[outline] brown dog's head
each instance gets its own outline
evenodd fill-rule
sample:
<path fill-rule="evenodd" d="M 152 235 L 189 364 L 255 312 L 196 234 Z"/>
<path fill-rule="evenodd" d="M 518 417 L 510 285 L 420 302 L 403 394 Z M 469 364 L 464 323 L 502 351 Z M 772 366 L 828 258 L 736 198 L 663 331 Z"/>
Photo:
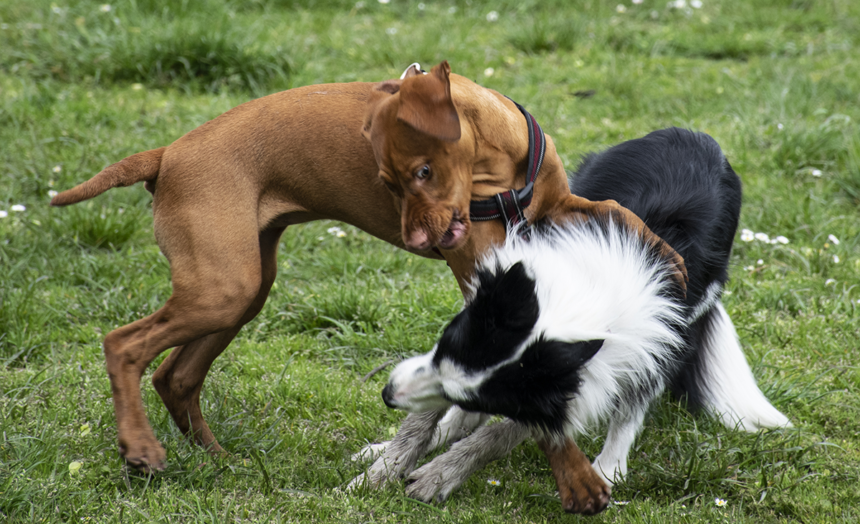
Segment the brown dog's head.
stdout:
<path fill-rule="evenodd" d="M 442 62 L 425 75 L 413 64 L 400 80 L 391 80 L 380 83 L 371 95 L 363 133 L 370 141 L 379 167 L 379 179 L 400 199 L 402 239 L 408 248 L 422 250 L 437 246 L 448 250 L 462 245 L 470 230 L 469 207 L 471 198 L 472 164 L 475 153 L 468 126 L 461 127 L 460 118 L 451 96 L 450 67 L 447 62 Z"/>

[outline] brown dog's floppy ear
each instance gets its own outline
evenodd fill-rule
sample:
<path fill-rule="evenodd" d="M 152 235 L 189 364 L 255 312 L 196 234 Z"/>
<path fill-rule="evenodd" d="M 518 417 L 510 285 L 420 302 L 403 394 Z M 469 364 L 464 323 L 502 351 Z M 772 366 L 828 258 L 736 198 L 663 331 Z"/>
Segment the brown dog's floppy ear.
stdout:
<path fill-rule="evenodd" d="M 392 95 L 397 93 L 400 89 L 401 85 L 401 80 L 387 80 L 378 84 L 374 89 L 374 91 L 384 92 Z"/>
<path fill-rule="evenodd" d="M 393 95 L 399 92 L 402 81 L 401 79 L 383 81 L 376 85 L 369 95 L 367 105 L 367 110 L 362 130 L 362 134 L 370 140 L 370 133 L 374 116 L 379 105 Z"/>
<path fill-rule="evenodd" d="M 459 118 L 451 97 L 450 80 L 450 67 L 447 61 L 443 61 L 432 69 L 430 74 L 413 76 L 403 81 L 400 87 L 400 104 L 397 114 L 397 118 L 419 131 L 442 140 L 453 141 L 459 140 L 461 132 Z"/>

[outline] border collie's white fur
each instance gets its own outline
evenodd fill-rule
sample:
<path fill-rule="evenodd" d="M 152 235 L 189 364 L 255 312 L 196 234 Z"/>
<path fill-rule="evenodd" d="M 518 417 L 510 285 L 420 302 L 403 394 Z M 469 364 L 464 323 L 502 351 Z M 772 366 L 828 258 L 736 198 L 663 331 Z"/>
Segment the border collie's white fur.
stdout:
<path fill-rule="evenodd" d="M 450 407 L 452 403 L 471 410 L 502 414 L 544 430 L 575 435 L 602 421 L 632 394 L 649 398 L 663 389 L 668 371 L 673 369 L 683 342 L 679 329 L 683 321 L 681 303 L 671 297 L 678 292 L 671 266 L 659 257 L 657 248 L 647 248 L 639 234 L 631 234 L 612 223 L 599 225 L 594 221 L 537 231 L 528 242 L 514 234 L 480 263 L 471 303 L 447 329 L 432 352 L 403 361 L 392 373 L 383 397 L 389 406 L 416 413 Z"/>
<path fill-rule="evenodd" d="M 651 401 L 668 387 L 688 399 L 688 405 L 714 412 L 727 427 L 753 431 L 763 427 L 790 426 L 788 419 L 771 405 L 758 388 L 738 342 L 734 327 L 720 301 L 740 207 L 740 182 L 714 141 L 706 135 L 673 128 L 656 132 L 586 158 L 571 184 L 573 192 L 593 200 L 613 198 L 642 217 L 646 224 L 684 256 L 690 278 L 686 298 L 680 294 L 669 262 L 638 233 L 616 224 L 593 219 L 583 223 L 538 227 L 528 242 L 513 234 L 478 266 L 473 299 L 451 323 L 431 353 L 405 360 L 392 373 L 382 395 L 387 405 L 423 415 L 409 415 L 397 437 L 387 446 L 368 447 L 365 452 L 379 457 L 366 475 L 352 481 L 377 484 L 410 472 L 422 454 L 462 437 L 487 419 L 474 413 L 501 414 L 511 419 L 478 430 L 411 475 L 408 495 L 423 500 L 443 500 L 475 470 L 502 456 L 530 435 L 575 436 L 608 420 L 607 441 L 592 466 L 611 483 L 626 475 L 627 457 Z M 455 406 L 437 426 L 445 408 Z"/>

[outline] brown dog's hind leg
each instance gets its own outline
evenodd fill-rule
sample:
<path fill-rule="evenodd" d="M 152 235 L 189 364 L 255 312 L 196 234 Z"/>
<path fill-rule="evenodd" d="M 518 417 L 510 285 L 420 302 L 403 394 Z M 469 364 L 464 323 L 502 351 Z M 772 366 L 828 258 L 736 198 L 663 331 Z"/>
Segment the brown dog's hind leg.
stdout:
<path fill-rule="evenodd" d="M 199 401 L 203 383 L 213 362 L 229 344 L 238 332 L 241 326 L 237 326 L 227 330 L 211 334 L 174 349 L 153 374 L 152 382 L 177 426 L 187 436 L 193 438 L 195 443 L 204 447 L 213 453 L 221 453 L 223 450 L 203 417 Z"/>
<path fill-rule="evenodd" d="M 223 450 L 203 417 L 199 401 L 203 383 L 213 362 L 229 344 L 243 326 L 254 318 L 262 309 L 276 276 L 277 266 L 276 254 L 279 240 L 284 228 L 263 231 L 260 236 L 261 273 L 262 280 L 258 294 L 237 325 L 218 333 L 211 334 L 175 349 L 153 374 L 152 382 L 179 429 L 187 436 L 192 437 L 197 444 L 206 448 L 213 453 L 221 453 Z"/>
<path fill-rule="evenodd" d="M 258 296 L 262 281 L 258 236 L 256 222 L 236 217 L 224 222 L 210 220 L 199 227 L 200 219 L 193 221 L 181 216 L 163 220 L 159 231 L 159 217 L 156 213 L 156 226 L 160 243 L 171 262 L 173 293 L 164 306 L 152 315 L 110 332 L 104 340 L 106 367 L 110 378 L 117 424 L 120 452 L 128 463 L 145 471 L 164 468 L 165 452 L 156 439 L 145 414 L 140 389 L 140 379 L 145 369 L 154 358 L 168 348 L 190 344 L 209 335 L 231 329 L 238 325 Z"/>
<path fill-rule="evenodd" d="M 610 488 L 592 467 L 587 457 L 572 439 L 566 438 L 563 444 L 559 445 L 551 442 L 538 440 L 538 444 L 549 460 L 557 485 L 563 508 L 566 512 L 590 515 L 596 514 L 604 510 L 608 505 L 611 492 Z"/>

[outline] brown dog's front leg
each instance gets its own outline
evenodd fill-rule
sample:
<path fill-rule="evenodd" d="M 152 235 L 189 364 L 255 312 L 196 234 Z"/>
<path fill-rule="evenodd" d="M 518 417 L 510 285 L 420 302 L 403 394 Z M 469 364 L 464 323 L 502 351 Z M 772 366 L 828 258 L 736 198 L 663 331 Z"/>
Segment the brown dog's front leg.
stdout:
<path fill-rule="evenodd" d="M 558 223 L 574 220 L 586 220 L 591 217 L 603 217 L 625 225 L 632 230 L 640 232 L 648 242 L 659 247 L 664 258 L 672 262 L 675 268 L 675 277 L 684 294 L 686 294 L 687 271 L 683 257 L 674 250 L 670 245 L 657 235 L 634 213 L 613 200 L 595 202 L 572 194 L 567 196 L 553 211 L 548 217 Z"/>
<path fill-rule="evenodd" d="M 563 508 L 566 512 L 589 515 L 594 515 L 604 510 L 608 506 L 611 489 L 594 470 L 586 456 L 572 439 L 566 438 L 561 445 L 548 440 L 538 440 L 538 445 L 547 457 L 556 480 Z"/>

